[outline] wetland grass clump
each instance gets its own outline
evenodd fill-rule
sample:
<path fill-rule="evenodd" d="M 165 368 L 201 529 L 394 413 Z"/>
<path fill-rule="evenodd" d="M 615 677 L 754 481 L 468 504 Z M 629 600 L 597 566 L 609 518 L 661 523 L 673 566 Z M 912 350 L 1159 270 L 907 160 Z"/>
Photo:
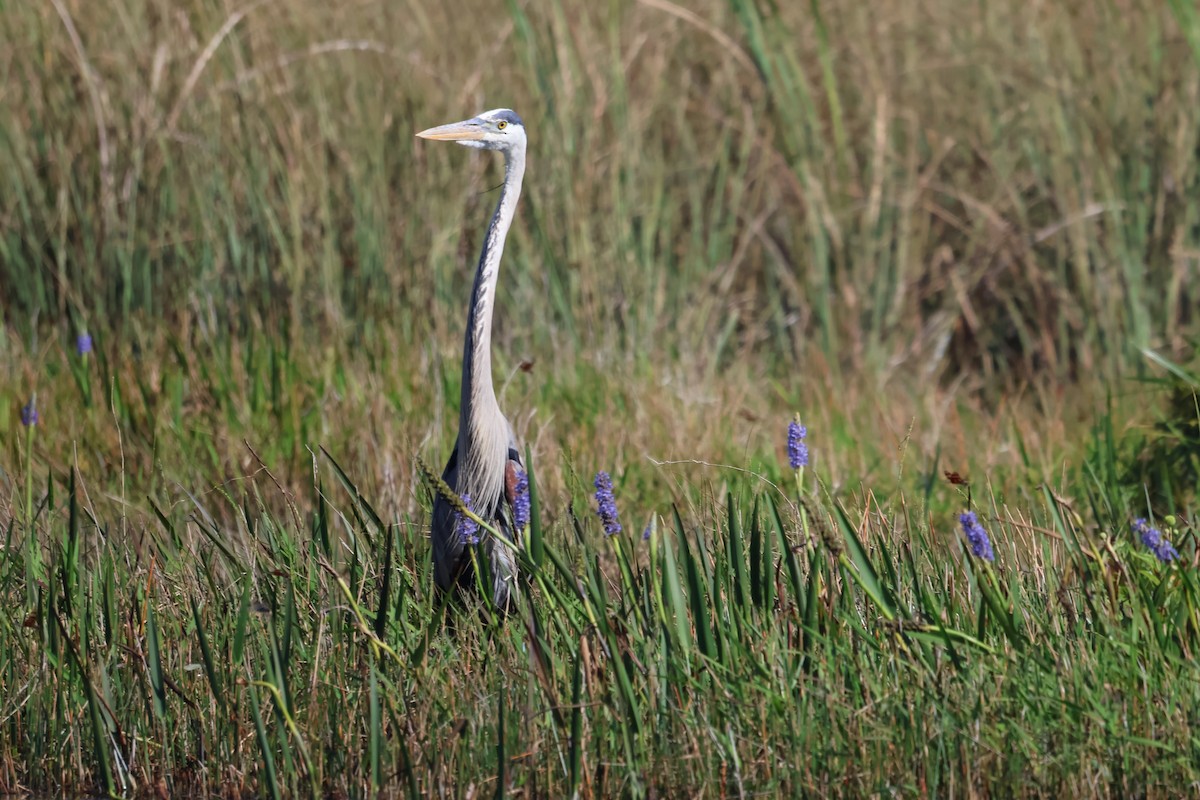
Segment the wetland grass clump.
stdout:
<path fill-rule="evenodd" d="M 538 795 L 669 793 L 715 782 L 727 791 L 875 793 L 883 785 L 904 793 L 955 794 L 969 787 L 1018 797 L 1089 791 L 1164 797 L 1197 779 L 1190 710 L 1197 707 L 1190 655 L 1200 641 L 1194 531 L 1182 527 L 1176 568 L 1152 571 L 1114 529 L 1084 519 L 1054 492 L 1016 512 L 992 495 L 992 528 L 1008 546 L 1003 564 L 985 558 L 968 530 L 980 568 L 952 556 L 953 488 L 915 515 L 910 488 L 865 502 L 819 489 L 804 497 L 728 472 L 719 488 L 698 481 L 682 489 L 642 548 L 625 547 L 609 480 L 598 480 L 600 528 L 589 529 L 531 497 L 529 527 L 541 532 L 541 561 L 523 549 L 518 607 L 507 620 L 469 613 L 489 595 L 466 594 L 447 629 L 446 600 L 434 587 L 421 515 L 387 522 L 355 480 L 330 458 L 317 456 L 306 500 L 280 493 L 265 463 L 261 479 L 168 503 L 149 498 L 156 520 L 143 520 L 138 537 L 122 536 L 119 521 L 94 516 L 81 475 L 50 470 L 34 524 L 10 523 L 0 586 L 11 612 L 0 625 L 8 713 L 3 721 L 6 783 L 136 795 L 155 787 L 291 796 L 396 794 L 417 797 L 451 787 L 491 784 Z M 768 457 L 753 467 L 764 478 L 773 472 Z M 806 524 L 826 532 L 810 540 Z"/>

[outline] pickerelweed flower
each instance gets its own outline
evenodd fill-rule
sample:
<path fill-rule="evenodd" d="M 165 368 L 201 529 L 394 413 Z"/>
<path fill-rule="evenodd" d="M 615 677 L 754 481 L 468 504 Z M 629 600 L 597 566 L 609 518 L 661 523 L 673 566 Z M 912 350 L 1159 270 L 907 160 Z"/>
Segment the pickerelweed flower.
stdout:
<path fill-rule="evenodd" d="M 807 432 L 806 426 L 794 420 L 788 424 L 788 437 L 787 448 L 789 464 L 793 470 L 808 466 L 809 460 L 808 448 L 805 442 Z"/>
<path fill-rule="evenodd" d="M 1133 529 L 1139 536 L 1143 544 L 1152 551 L 1161 562 L 1168 563 L 1178 558 L 1179 554 L 1172 544 L 1164 537 L 1159 529 L 1150 526 L 1149 522 L 1144 518 L 1137 518 L 1133 524 Z"/>
<path fill-rule="evenodd" d="M 965 534 L 970 544 L 973 555 L 990 562 L 995 558 L 993 550 L 988 534 L 979 521 L 975 512 L 967 511 L 960 515 L 959 519 Z"/>
<path fill-rule="evenodd" d="M 461 541 L 465 545 L 476 545 L 480 542 L 479 531 L 479 524 L 471 517 L 466 514 L 459 512 L 458 514 L 457 527 Z M 469 495 L 464 493 L 461 498 L 468 510 L 474 511 Z"/>
<path fill-rule="evenodd" d="M 651 535 L 652 523 L 647 523 L 643 531 L 642 538 L 643 541 L 648 541 Z"/>
<path fill-rule="evenodd" d="M 84 332 L 78 335 L 76 344 L 77 348 L 77 354 L 81 356 L 92 352 L 93 346 L 92 338 L 88 333 Z"/>
<path fill-rule="evenodd" d="M 28 427 L 39 424 L 39 415 L 36 406 L 36 399 L 31 399 L 28 404 L 23 407 L 21 411 L 21 422 L 23 426 Z"/>
<path fill-rule="evenodd" d="M 531 505 L 528 476 L 524 470 L 517 468 L 517 480 L 514 490 L 513 512 L 514 526 L 518 532 L 524 530 L 531 520 Z"/>
<path fill-rule="evenodd" d="M 618 513 L 611 478 L 607 472 L 601 471 L 595 475 L 594 484 L 596 489 L 595 498 L 597 502 L 597 512 L 602 522 L 606 535 L 611 536 L 620 532 L 622 527 L 618 520 Z"/>

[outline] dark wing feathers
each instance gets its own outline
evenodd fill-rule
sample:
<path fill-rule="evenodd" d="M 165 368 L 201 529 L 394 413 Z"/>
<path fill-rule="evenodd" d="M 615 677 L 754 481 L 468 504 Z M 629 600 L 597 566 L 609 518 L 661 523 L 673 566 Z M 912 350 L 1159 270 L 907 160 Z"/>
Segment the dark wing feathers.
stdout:
<path fill-rule="evenodd" d="M 471 580 L 465 566 L 470 562 L 465 557 L 465 546 L 457 532 L 457 510 L 439 494 L 434 499 L 431 530 L 432 548 L 436 582 L 442 590 L 449 591 L 458 581 Z M 503 493 L 497 506 L 494 522 L 507 539 L 520 544 L 514 531 L 513 510 L 518 472 L 523 466 L 517 449 L 510 447 L 505 468 L 505 477 Z M 456 444 L 441 477 L 453 490 L 458 491 L 458 449 Z M 488 539 L 483 545 L 490 554 L 495 543 Z"/>
<path fill-rule="evenodd" d="M 441 589 L 449 590 L 457 580 L 463 548 L 463 544 L 459 536 L 455 535 L 456 519 L 456 510 L 439 493 L 435 495 L 431 523 L 431 538 L 436 582 Z M 456 445 L 441 476 L 446 484 L 457 491 L 458 463 L 458 449 Z"/>

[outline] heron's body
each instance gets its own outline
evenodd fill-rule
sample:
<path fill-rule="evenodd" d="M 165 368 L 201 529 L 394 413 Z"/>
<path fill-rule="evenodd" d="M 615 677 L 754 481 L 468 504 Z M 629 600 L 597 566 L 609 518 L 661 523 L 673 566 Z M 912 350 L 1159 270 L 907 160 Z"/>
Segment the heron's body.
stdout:
<path fill-rule="evenodd" d="M 458 439 L 442 478 L 460 497 L 467 499 L 473 512 L 498 530 L 509 542 L 519 542 L 519 531 L 515 531 L 513 507 L 517 474 L 521 467 L 519 451 L 511 426 L 501 411 L 493 387 L 491 361 L 491 330 L 496 288 L 504 245 L 520 194 L 525 166 L 526 137 L 521 119 L 511 110 L 497 109 L 468 120 L 420 132 L 422 138 L 456 141 L 467 146 L 502 151 L 505 156 L 505 178 L 497 208 L 487 231 L 475 275 L 465 335 Z M 432 550 L 436 581 L 443 590 L 451 590 L 458 582 L 474 582 L 467 547 L 460 528 L 460 514 L 440 495 L 435 498 L 431 528 Z M 498 609 L 508 608 L 517 574 L 516 554 L 509 546 L 485 534 L 480 544 L 480 554 L 490 562 L 493 583 L 492 600 Z"/>

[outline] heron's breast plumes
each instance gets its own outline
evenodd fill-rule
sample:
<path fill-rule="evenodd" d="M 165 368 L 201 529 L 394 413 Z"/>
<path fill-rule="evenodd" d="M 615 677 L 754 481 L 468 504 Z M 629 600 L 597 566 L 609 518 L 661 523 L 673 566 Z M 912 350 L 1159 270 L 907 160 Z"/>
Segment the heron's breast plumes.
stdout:
<path fill-rule="evenodd" d="M 465 442 L 460 442 L 460 455 L 464 460 L 460 470 L 460 481 L 459 492 L 469 492 L 476 504 L 476 513 L 487 519 L 494 518 L 497 506 L 505 490 L 505 471 L 510 438 L 508 422 L 494 405 L 480 398 L 479 412 L 470 419 Z"/>

